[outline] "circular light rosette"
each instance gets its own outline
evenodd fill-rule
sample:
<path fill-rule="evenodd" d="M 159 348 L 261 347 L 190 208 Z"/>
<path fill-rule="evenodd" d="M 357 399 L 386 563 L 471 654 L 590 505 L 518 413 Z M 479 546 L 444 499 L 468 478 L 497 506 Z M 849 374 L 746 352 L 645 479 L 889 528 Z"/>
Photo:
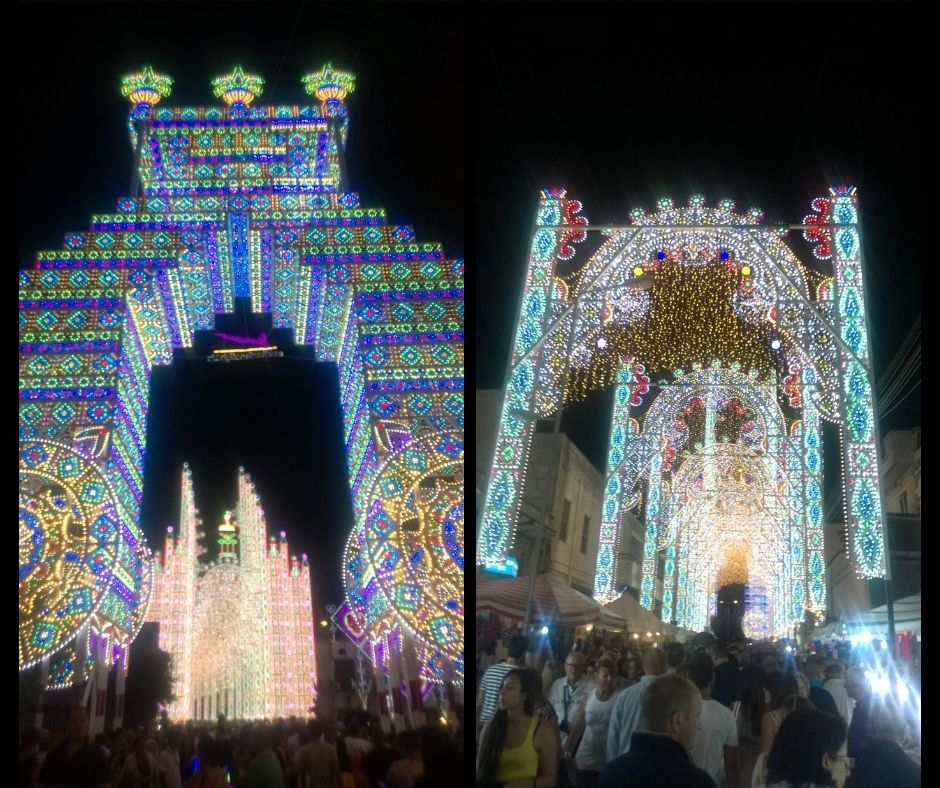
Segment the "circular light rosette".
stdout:
<path fill-rule="evenodd" d="M 116 557 L 119 525 L 113 514 L 114 494 L 98 466 L 69 446 L 49 440 L 35 440 L 21 444 L 19 480 L 19 664 L 21 670 L 62 648 L 96 612 L 108 588 Z"/>
<path fill-rule="evenodd" d="M 463 436 L 459 433 L 437 432 L 418 437 L 389 454 L 379 469 L 368 498 L 371 502 L 363 526 L 354 533 L 347 548 L 347 585 L 351 605 L 364 613 L 363 625 L 371 640 L 401 623 L 414 633 L 425 649 L 455 663 L 463 659 L 463 537 L 464 533 Z"/>

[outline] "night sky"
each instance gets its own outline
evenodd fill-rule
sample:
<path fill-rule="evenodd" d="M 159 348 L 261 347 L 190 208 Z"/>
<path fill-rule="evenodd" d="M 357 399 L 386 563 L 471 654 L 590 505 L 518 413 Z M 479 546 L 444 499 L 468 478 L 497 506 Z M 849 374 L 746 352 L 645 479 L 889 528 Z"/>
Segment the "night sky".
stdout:
<path fill-rule="evenodd" d="M 881 377 L 921 312 L 921 128 L 923 59 L 916 26 L 920 23 L 916 4 L 746 4 L 643 3 L 613 6 L 601 4 L 549 5 L 559 13 L 518 15 L 518 23 L 503 17 L 494 5 L 484 5 L 476 43 L 477 189 L 475 200 L 477 271 L 485 296 L 476 300 L 477 388 L 503 387 L 540 188 L 559 185 L 580 201 L 591 224 L 629 224 L 627 213 L 636 206 L 654 212 L 656 200 L 669 195 L 681 207 L 693 193 L 704 194 L 709 207 L 728 196 L 742 212 L 755 206 L 765 211 L 764 223 L 799 223 L 810 210 L 811 200 L 843 182 L 857 187 L 876 380 Z M 605 465 L 613 391 L 608 389 L 566 408 L 562 428 L 602 471 Z M 920 425 L 920 388 L 881 422 L 882 431 Z M 810 245 L 794 232 L 787 243 L 805 261 L 813 261 Z M 602 239 L 591 232 L 573 262 L 583 261 Z"/>
<path fill-rule="evenodd" d="M 329 62 L 356 75 L 356 90 L 347 99 L 350 115 L 347 163 L 351 190 L 359 192 L 363 207 L 384 207 L 390 223 L 412 224 L 418 241 L 441 242 L 448 259 L 464 257 L 464 77 L 463 8 L 455 5 L 219 3 L 129 4 L 42 4 L 19 4 L 17 95 L 19 146 L 19 267 L 31 267 L 37 251 L 61 248 L 65 233 L 88 228 L 92 213 L 113 213 L 118 199 L 129 194 L 133 156 L 127 130 L 128 103 L 119 94 L 120 78 L 147 63 L 175 80 L 167 105 L 197 106 L 222 104 L 211 92 L 210 80 L 237 65 L 266 79 L 260 104 L 305 104 L 315 100 L 305 95 L 299 78 Z M 154 371 L 142 525 L 153 549 L 162 549 L 166 525 L 178 523 L 181 463 L 192 465 L 198 506 L 215 548 L 215 530 L 224 510 L 235 506 L 237 467 L 243 464 L 255 480 L 272 534 L 285 529 L 293 553 L 310 553 L 315 606 L 342 601 L 341 556 L 353 520 L 344 464 L 336 366 L 312 362 L 309 349 L 285 347 L 285 359 L 216 365 L 188 357 Z M 270 326 L 241 314 L 223 318 L 217 329 L 238 334 Z"/>

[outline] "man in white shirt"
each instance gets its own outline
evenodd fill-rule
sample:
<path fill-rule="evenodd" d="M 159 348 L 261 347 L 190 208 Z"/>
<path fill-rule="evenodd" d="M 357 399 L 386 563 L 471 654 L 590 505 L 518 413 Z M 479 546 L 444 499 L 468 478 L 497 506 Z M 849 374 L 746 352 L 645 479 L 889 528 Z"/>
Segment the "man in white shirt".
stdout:
<path fill-rule="evenodd" d="M 638 683 L 622 691 L 617 700 L 611 715 L 608 731 L 607 750 L 607 763 L 629 751 L 632 735 L 640 727 L 643 698 L 647 688 L 654 679 L 666 672 L 667 664 L 665 652 L 659 648 L 647 649 L 643 656 L 644 675 Z"/>
<path fill-rule="evenodd" d="M 698 687 L 703 699 L 700 731 L 691 752 L 693 762 L 711 775 L 718 785 L 723 785 L 722 780 L 727 777 L 727 788 L 741 788 L 741 777 L 738 753 L 738 732 L 732 713 L 728 708 L 710 697 L 714 679 L 714 663 L 708 653 L 699 653 L 691 658 L 688 669 L 688 678 Z"/>
<path fill-rule="evenodd" d="M 548 701 L 554 708 L 558 721 L 561 738 L 561 746 L 564 750 L 570 728 L 574 722 L 578 712 L 584 704 L 594 685 L 586 676 L 586 661 L 584 655 L 580 652 L 572 652 L 565 658 L 565 678 L 558 678 L 551 686 L 548 697 Z"/>
<path fill-rule="evenodd" d="M 843 666 L 836 662 L 827 666 L 825 673 L 827 680 L 823 687 L 832 696 L 839 714 L 848 726 L 850 725 L 855 705 L 854 699 L 850 698 L 847 692 Z"/>

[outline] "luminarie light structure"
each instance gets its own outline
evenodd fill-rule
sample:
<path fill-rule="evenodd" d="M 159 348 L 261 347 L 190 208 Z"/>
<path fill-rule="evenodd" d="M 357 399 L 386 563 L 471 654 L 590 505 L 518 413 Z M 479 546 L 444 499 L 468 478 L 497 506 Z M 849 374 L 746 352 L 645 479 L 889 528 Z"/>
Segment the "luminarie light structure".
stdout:
<path fill-rule="evenodd" d="M 813 202 L 814 214 L 804 219 L 817 262 L 807 266 L 784 242 L 787 230 L 763 227 L 756 208 L 740 215 L 728 199 L 711 208 L 697 195 L 682 209 L 663 199 L 654 213 L 631 212 L 632 225 L 606 230 L 606 240 L 591 258 L 562 277 L 555 262 L 573 257 L 573 243 L 584 239 L 582 207 L 562 190 L 545 190 L 540 203 L 494 459 L 482 519 L 477 562 L 497 567 L 512 548 L 533 423 L 593 390 L 614 385 L 614 403 L 594 595 L 604 602 L 618 597 L 616 570 L 623 513 L 634 508 L 646 523 L 640 603 L 680 626 L 702 630 L 714 612 L 718 585 L 735 582 L 747 584 L 745 621 L 751 633 L 784 634 L 804 618 L 804 610 L 821 617 L 826 607 L 822 520 L 822 418 L 841 425 L 849 555 L 859 577 L 881 576 L 884 571 L 880 498 L 869 374 L 870 365 L 854 187 L 838 187 Z"/>
<path fill-rule="evenodd" d="M 175 698 L 168 707 L 168 716 L 174 720 L 227 718 L 252 719 L 306 715 L 316 696 L 315 650 L 308 556 L 289 556 L 286 534 L 268 537 L 264 511 L 249 475 L 239 468 L 237 506 L 218 527 L 219 559 L 211 565 L 202 565 L 197 540 L 201 536 L 190 471 L 184 465 L 179 528 L 169 528 L 164 556 L 155 555 L 153 593 L 148 617 L 160 625 L 160 647 L 170 654 Z"/>
<path fill-rule="evenodd" d="M 138 157 L 140 193 L 119 199 L 116 212 L 94 216 L 88 229 L 69 233 L 61 250 L 40 252 L 35 267 L 19 273 L 20 375 L 20 663 L 22 667 L 64 648 L 94 615 L 116 644 L 128 643 L 146 610 L 149 579 L 145 545 L 136 524 L 140 514 L 150 377 L 153 366 L 172 362 L 174 348 L 192 347 L 195 331 L 213 331 L 216 314 L 233 312 L 234 298 L 249 298 L 252 312 L 272 314 L 273 327 L 293 329 L 295 342 L 314 346 L 318 361 L 336 363 L 340 379 L 348 476 L 356 520 L 342 564 L 348 595 L 339 620 L 378 663 L 389 668 L 389 654 L 412 640 L 424 682 L 461 678 L 463 671 L 463 260 L 446 258 L 440 244 L 418 241 L 411 226 L 389 223 L 382 208 L 364 207 L 347 187 L 344 161 L 349 115 L 344 99 L 354 90 L 354 76 L 328 67 L 304 80 L 315 104 L 259 106 L 260 79 L 237 69 L 216 83 L 223 106 L 169 107 L 157 102 L 168 95 L 172 80 L 149 69 L 125 79 L 122 90 L 131 103 L 128 132 Z"/>

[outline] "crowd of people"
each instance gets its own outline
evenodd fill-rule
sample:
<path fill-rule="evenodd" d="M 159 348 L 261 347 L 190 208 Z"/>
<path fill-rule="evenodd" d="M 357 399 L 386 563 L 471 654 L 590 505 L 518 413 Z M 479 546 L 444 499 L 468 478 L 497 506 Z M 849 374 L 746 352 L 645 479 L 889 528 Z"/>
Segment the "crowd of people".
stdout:
<path fill-rule="evenodd" d="M 505 639 L 508 657 L 485 668 L 477 694 L 477 785 L 483 788 L 670 788 L 815 788 L 820 785 L 841 788 L 913 788 L 920 785 L 920 690 L 882 661 L 824 659 L 815 655 L 776 651 L 771 645 L 687 646 L 604 648 L 599 642 L 584 650 L 579 642 L 563 661 L 564 676 L 550 659 L 539 665 L 522 634 L 512 632 Z"/>
<path fill-rule="evenodd" d="M 123 729 L 89 738 L 87 711 L 81 706 L 70 708 L 66 732 L 59 740 L 32 726 L 20 731 L 19 783 L 22 788 L 102 788 L 223 788 L 230 785 L 240 788 L 436 788 L 452 781 L 454 773 L 462 773 L 462 733 L 437 724 L 386 735 L 377 718 L 362 712 L 342 713 L 337 720 L 320 718 L 309 721 L 294 718 L 263 722 L 227 722 L 222 715 L 215 726 L 190 722 L 181 726 L 162 725 L 158 731 Z"/>

